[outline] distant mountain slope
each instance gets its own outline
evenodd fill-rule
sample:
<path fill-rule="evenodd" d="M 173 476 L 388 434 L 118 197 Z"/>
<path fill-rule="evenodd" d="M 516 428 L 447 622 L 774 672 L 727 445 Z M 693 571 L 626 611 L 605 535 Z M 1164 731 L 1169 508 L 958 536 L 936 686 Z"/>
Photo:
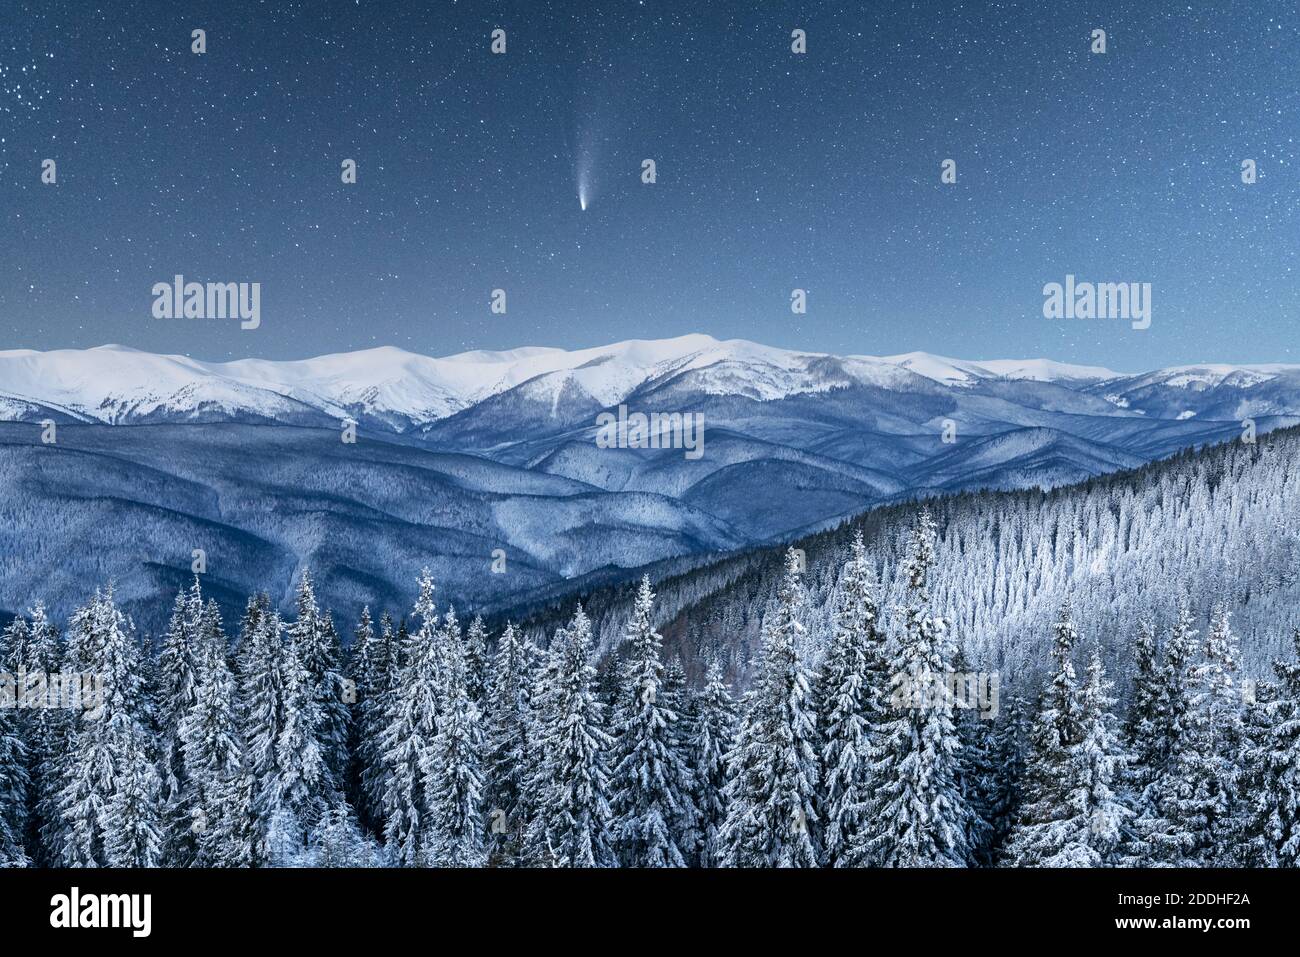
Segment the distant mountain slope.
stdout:
<path fill-rule="evenodd" d="M 1049 654 L 1052 624 L 1063 601 L 1070 599 L 1085 648 L 1097 641 L 1122 693 L 1132 669 L 1132 643 L 1140 617 L 1166 629 L 1179 601 L 1188 601 L 1203 632 L 1213 605 L 1223 604 L 1241 641 L 1245 676 L 1269 678 L 1271 659 L 1291 656 L 1291 634 L 1300 619 L 1300 427 L 1272 432 L 1253 446 L 1238 440 L 1045 493 L 1022 491 L 960 493 L 927 500 L 940 529 L 930 587 L 934 607 L 975 668 L 1000 672 L 1003 694 L 1034 687 Z M 646 569 L 654 581 L 666 654 L 680 654 L 696 677 L 709 657 L 719 655 L 744 687 L 746 665 L 759 643 L 763 617 L 774 605 L 786 545 L 768 545 L 723 556 L 668 559 Z M 807 557 L 806 653 L 815 662 L 834 628 L 835 593 L 852 533 L 861 529 L 880 585 L 879 604 L 888 627 L 902 627 L 896 610 L 905 596 L 900 571 L 909 529 L 922 505 L 914 502 L 880 507 L 790 543 Z M 614 576 L 604 570 L 562 586 L 546 586 L 498 610 L 497 621 L 511 619 L 538 637 L 550 634 L 581 599 L 604 649 L 614 648 L 625 628 L 635 590 L 635 572 Z"/>
<path fill-rule="evenodd" d="M 151 607 L 189 577 L 193 550 L 206 552 L 207 580 L 237 603 L 256 590 L 269 589 L 278 601 L 288 601 L 292 579 L 309 564 L 338 608 L 350 614 L 366 602 L 394 608 L 424 564 L 461 601 L 476 606 L 609 564 L 640 565 L 670 556 L 731 550 L 747 540 L 724 522 L 675 499 L 647 492 L 617 495 L 563 477 L 521 470 L 483 459 L 371 440 L 345 446 L 333 430 L 235 425 L 60 426 L 56 445 L 44 445 L 29 426 L 0 423 L 0 613 L 17 611 L 39 596 L 64 615 L 99 583 L 115 578 L 127 606 L 149 615 L 168 606 Z"/>

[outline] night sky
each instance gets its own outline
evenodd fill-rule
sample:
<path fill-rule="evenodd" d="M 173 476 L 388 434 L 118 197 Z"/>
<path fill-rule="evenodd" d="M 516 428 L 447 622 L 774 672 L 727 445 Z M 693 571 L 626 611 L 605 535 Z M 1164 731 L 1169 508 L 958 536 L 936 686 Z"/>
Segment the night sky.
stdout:
<path fill-rule="evenodd" d="M 636 0 L 327 2 L 0 2 L 0 348 L 86 347 L 109 342 L 206 358 L 290 358 L 389 344 L 431 354 L 532 345 L 574 347 L 700 332 L 810 350 L 878 354 L 920 350 L 968 358 L 1044 356 L 1129 371 L 1188 362 L 1300 362 L 1300 18 L 1297 2 L 1192 2 L 816 3 Z M 1122 321 L 1044 320 L 1042 287 L 1070 273 L 1082 280 L 1151 282 L 1154 317 L 1144 332 Z M 150 288 L 179 272 L 189 280 L 262 283 L 261 328 L 241 332 L 237 320 L 154 320 Z M 808 289 L 808 314 L 791 314 L 791 289 Z M 508 314 L 490 313 L 491 290 L 507 290 Z M 1108 52 L 1090 54 L 1090 32 L 1106 29 Z M 807 30 L 808 53 L 791 53 L 792 29 Z M 1241 183 L 1241 160 L 1258 162 L 1258 183 Z M 57 160 L 57 185 L 41 184 L 44 158 Z M 190 52 L 192 29 L 207 30 L 207 53 Z M 341 183 L 341 162 L 357 160 L 357 185 Z M 489 34 L 506 29 L 507 53 L 492 55 Z M 642 159 L 656 160 L 658 183 L 641 183 Z M 957 184 L 940 183 L 940 163 L 956 160 Z"/>

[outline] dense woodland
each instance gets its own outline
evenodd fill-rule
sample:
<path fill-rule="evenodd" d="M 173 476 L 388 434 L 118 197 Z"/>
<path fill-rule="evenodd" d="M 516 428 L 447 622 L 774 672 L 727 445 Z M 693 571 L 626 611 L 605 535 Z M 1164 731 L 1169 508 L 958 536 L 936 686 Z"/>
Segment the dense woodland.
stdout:
<path fill-rule="evenodd" d="M 849 539 L 825 608 L 808 600 L 799 553 L 787 551 L 743 682 L 716 657 L 693 682 L 676 656 L 665 661 L 654 592 L 647 577 L 635 591 L 620 641 L 598 660 L 591 621 L 580 607 L 541 642 L 509 625 L 493 636 L 478 618 L 463 627 L 452 607 L 440 609 L 432 576 L 423 574 L 412 613 L 404 619 L 361 617 L 346 650 L 305 573 L 289 621 L 262 594 L 250 599 L 233 641 L 199 581 L 177 595 L 169 629 L 155 647 L 146 646 L 106 586 L 59 629 L 38 605 L 3 631 L 0 659 L 8 672 L 101 674 L 108 694 L 94 717 L 63 709 L 0 708 L 0 862 L 57 866 L 631 866 L 776 867 L 1243 865 L 1292 867 L 1300 861 L 1300 633 L 1266 678 L 1243 680 L 1230 608 L 1218 604 L 1204 620 L 1183 597 L 1165 627 L 1138 616 L 1132 626 L 1129 706 L 1119 715 L 1091 620 L 1065 601 L 1049 627 L 1050 665 L 1010 681 L 993 721 L 942 693 L 920 705 L 899 689 L 936 688 L 987 658 L 964 644 L 940 601 L 938 527 L 927 510 L 910 521 L 888 605 L 862 535 Z M 819 614 L 833 623 L 813 653 L 806 622 Z M 1005 574 L 993 563 L 969 573 Z"/>

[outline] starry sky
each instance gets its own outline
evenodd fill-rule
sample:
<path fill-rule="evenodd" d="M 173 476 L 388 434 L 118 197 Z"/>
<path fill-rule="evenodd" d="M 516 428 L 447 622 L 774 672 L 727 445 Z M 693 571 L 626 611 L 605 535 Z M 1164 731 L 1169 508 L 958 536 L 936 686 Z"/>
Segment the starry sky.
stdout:
<path fill-rule="evenodd" d="M 1295 0 L 1196 2 L 812 2 L 696 0 L 181 2 L 0 1 L 0 348 L 68 348 L 110 343 L 204 358 L 290 358 L 390 344 L 429 354 L 535 345 L 574 347 L 700 332 L 810 350 L 883 355 L 918 350 L 966 358 L 1042 356 L 1130 371 L 1191 362 L 1300 362 L 1300 7 Z M 151 287 L 180 273 L 188 280 L 261 282 L 261 328 L 243 331 L 236 320 L 155 320 Z M 1079 280 L 1152 283 L 1152 325 L 1042 318 L 1044 283 Z M 791 314 L 793 288 L 807 289 L 807 314 Z M 791 53 L 792 29 L 807 31 L 807 54 Z M 507 290 L 506 315 L 489 310 L 494 288 Z M 492 29 L 506 30 L 506 54 L 490 53 Z M 206 29 L 207 53 L 191 53 L 192 29 Z M 1090 53 L 1091 32 L 1106 29 L 1107 53 Z M 957 183 L 939 182 L 943 159 L 956 160 Z M 56 159 L 57 184 L 40 182 L 44 158 Z M 341 162 L 356 159 L 357 184 L 341 183 Z M 657 183 L 641 183 L 642 159 L 656 160 Z M 1257 161 L 1258 182 L 1241 183 L 1244 158 Z"/>

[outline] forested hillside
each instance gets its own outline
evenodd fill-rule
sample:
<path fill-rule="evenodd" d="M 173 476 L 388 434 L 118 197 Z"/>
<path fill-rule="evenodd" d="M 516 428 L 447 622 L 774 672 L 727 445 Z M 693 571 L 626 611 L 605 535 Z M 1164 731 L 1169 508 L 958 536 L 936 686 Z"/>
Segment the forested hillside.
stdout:
<path fill-rule="evenodd" d="M 1271 659 L 1286 652 L 1291 625 L 1300 624 L 1300 430 L 1288 429 L 1260 437 L 1257 444 L 1231 442 L 1058 490 L 963 494 L 927 500 L 938 527 L 932 595 L 970 660 L 1031 681 L 1047 660 L 1051 622 L 1067 597 L 1089 636 L 1100 642 L 1111 673 L 1123 674 L 1140 617 L 1162 626 L 1172 622 L 1181 598 L 1203 619 L 1218 602 L 1232 612 L 1248 673 L 1268 673 Z M 784 548 L 774 546 L 679 568 L 669 561 L 653 567 L 668 646 L 683 656 L 694 675 L 700 653 L 727 655 L 742 682 L 764 618 L 774 603 Z M 895 605 L 904 586 L 898 571 L 915 505 L 878 508 L 836 528 L 791 543 L 806 555 L 806 580 L 811 605 L 806 652 L 815 660 L 833 628 L 833 593 L 843 573 L 843 555 L 855 531 L 863 532 L 869 561 L 884 590 L 883 609 Z M 627 586 L 600 586 L 579 592 L 605 651 L 619 638 L 628 614 Z M 514 620 L 546 630 L 572 612 L 573 598 L 555 598 L 544 609 L 514 609 Z"/>
<path fill-rule="evenodd" d="M 878 512 L 776 554 L 757 553 L 670 578 L 657 596 L 648 577 L 614 595 L 587 596 L 601 620 L 600 640 L 584 607 L 498 630 L 476 618 L 465 626 L 426 570 L 411 612 L 363 613 L 347 648 L 307 574 L 299 580 L 294 615 L 282 618 L 265 595 L 253 596 L 231 634 L 199 578 L 176 595 L 169 630 L 156 644 L 139 635 L 107 584 L 60 626 L 38 601 L 0 634 L 0 863 L 132 866 L 688 866 L 717 867 L 1287 865 L 1300 863 L 1300 606 L 1296 601 L 1297 432 L 1221 447 L 1059 492 L 967 496 Z M 76 675 L 79 698 L 51 696 L 52 681 Z"/>

